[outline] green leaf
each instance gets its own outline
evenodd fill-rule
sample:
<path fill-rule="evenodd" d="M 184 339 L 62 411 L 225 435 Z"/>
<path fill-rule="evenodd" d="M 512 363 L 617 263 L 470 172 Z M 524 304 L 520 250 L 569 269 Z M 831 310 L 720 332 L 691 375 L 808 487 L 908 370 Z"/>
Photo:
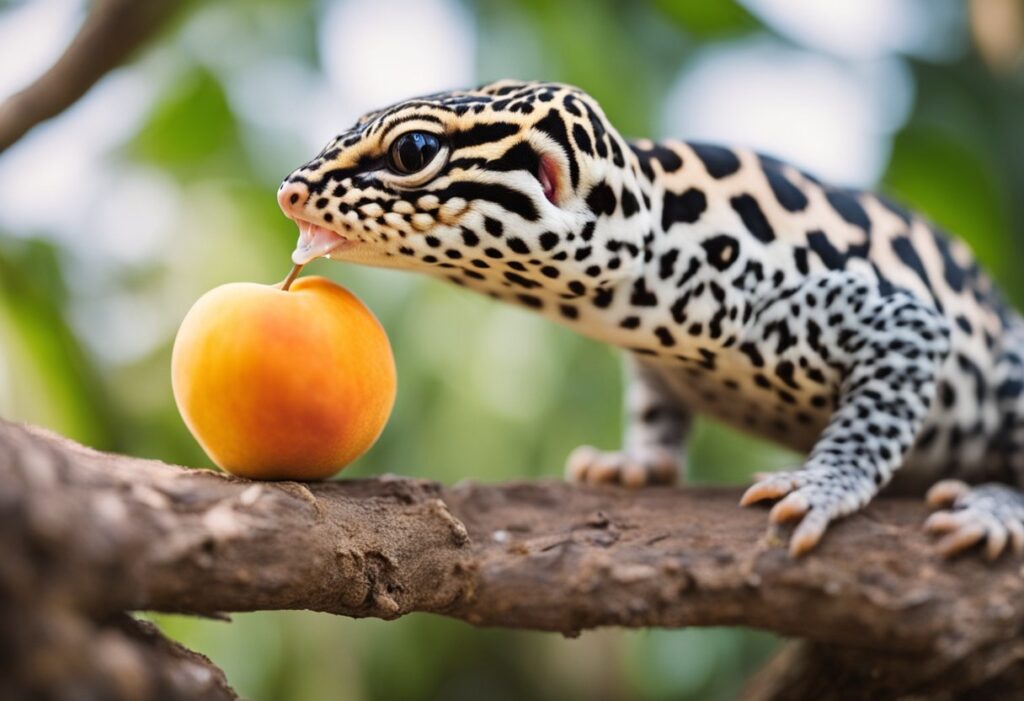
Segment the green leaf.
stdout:
<path fill-rule="evenodd" d="M 240 142 L 238 125 L 222 87 L 213 74 L 197 67 L 183 75 L 154 108 L 146 123 L 128 146 L 129 155 L 187 177 L 199 175 L 221 175 L 247 172 L 248 166 Z"/>
<path fill-rule="evenodd" d="M 732 0 L 655 0 L 654 6 L 677 25 L 691 35 L 702 38 L 722 38 L 746 33 L 758 29 L 761 25 L 743 6 Z"/>
<path fill-rule="evenodd" d="M 100 382 L 98 372 L 77 340 L 64 315 L 65 293 L 55 250 L 48 244 L 36 241 L 16 242 L 0 240 L 0 411 L 7 418 L 39 424 L 94 447 L 117 448 L 111 418 L 111 406 Z"/>

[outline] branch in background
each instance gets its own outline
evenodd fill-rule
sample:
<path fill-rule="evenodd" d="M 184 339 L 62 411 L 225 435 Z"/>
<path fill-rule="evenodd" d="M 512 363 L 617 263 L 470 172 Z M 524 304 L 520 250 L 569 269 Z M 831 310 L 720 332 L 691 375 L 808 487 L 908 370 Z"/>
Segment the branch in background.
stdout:
<path fill-rule="evenodd" d="M 920 526 L 926 512 L 918 501 L 885 500 L 833 527 L 821 548 L 803 561 L 790 561 L 780 540 L 764 534 L 765 512 L 737 508 L 737 490 L 580 488 L 556 482 L 442 487 L 434 483 L 394 478 L 308 484 L 251 482 L 218 474 L 95 452 L 38 430 L 0 423 L 0 651 L 0 679 L 20 679 L 23 671 L 38 668 L 38 631 L 54 630 L 53 619 L 91 628 L 133 609 L 215 615 L 225 611 L 302 608 L 358 617 L 395 618 L 414 611 L 434 612 L 482 625 L 576 633 L 597 626 L 747 625 L 809 640 L 767 669 L 749 698 L 787 698 L 786 689 L 814 690 L 822 681 L 820 660 L 828 660 L 831 679 L 858 680 L 848 691 L 860 697 L 874 689 L 953 693 L 1021 676 L 1024 587 L 1018 564 L 1007 561 L 993 567 L 971 558 L 947 564 L 934 556 Z"/>
<path fill-rule="evenodd" d="M 57 62 L 31 85 L 0 103 L 0 154 L 37 124 L 59 114 L 76 102 L 104 75 L 121 64 L 136 50 L 151 38 L 180 5 L 180 0 L 96 0 L 79 31 Z"/>

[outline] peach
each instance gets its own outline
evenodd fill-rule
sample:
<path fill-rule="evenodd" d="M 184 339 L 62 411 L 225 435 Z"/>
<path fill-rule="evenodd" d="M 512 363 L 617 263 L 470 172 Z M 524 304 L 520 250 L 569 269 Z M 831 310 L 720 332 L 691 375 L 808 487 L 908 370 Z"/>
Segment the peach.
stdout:
<path fill-rule="evenodd" d="M 176 403 L 187 426 L 211 459 L 226 471 L 246 478 L 308 480 L 330 477 L 362 454 L 378 439 L 393 407 L 396 390 L 396 373 L 389 341 L 377 319 L 355 296 L 341 286 L 319 276 L 297 279 L 291 287 L 232 282 L 205 293 L 186 315 L 176 336 L 172 358 L 172 385 Z"/>

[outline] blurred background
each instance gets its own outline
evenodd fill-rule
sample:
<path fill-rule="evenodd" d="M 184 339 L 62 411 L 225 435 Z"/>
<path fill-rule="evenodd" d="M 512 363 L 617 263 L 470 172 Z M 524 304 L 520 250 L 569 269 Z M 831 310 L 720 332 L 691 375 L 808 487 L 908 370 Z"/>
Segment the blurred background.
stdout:
<path fill-rule="evenodd" d="M 1018 0 L 714 0 L 372 0 L 188 2 L 150 43 L 61 116 L 39 126 L 0 156 L 0 415 L 43 425 L 95 447 L 195 466 L 210 465 L 177 416 L 169 384 L 170 347 L 177 325 L 194 300 L 211 287 L 234 280 L 277 281 L 286 274 L 297 230 L 278 211 L 274 195 L 280 179 L 366 110 L 421 93 L 509 77 L 569 81 L 592 93 L 624 135 L 691 138 L 751 145 L 842 185 L 880 188 L 966 238 L 1018 307 L 1024 296 L 1024 5 Z M 235 615 L 233 623 L 158 616 L 167 633 L 213 658 L 241 694 L 253 699 L 728 699 L 778 644 L 771 635 L 739 630 L 598 631 L 570 641 L 551 635 L 475 629 L 466 624 L 418 615 L 387 623 L 300 613 Z M 613 448 L 619 440 L 620 378 L 617 354 L 525 313 L 413 275 L 319 261 L 308 269 L 346 284 L 376 312 L 391 335 L 401 382 L 395 414 L 377 447 L 343 474 L 347 478 L 392 472 L 455 483 L 559 476 L 566 453 L 582 442 Z M 80 0 L 0 1 L 0 100 L 29 84 L 60 55 L 90 7 Z M 691 448 L 692 473 L 699 482 L 743 483 L 752 471 L 788 465 L 795 457 L 703 421 Z"/>

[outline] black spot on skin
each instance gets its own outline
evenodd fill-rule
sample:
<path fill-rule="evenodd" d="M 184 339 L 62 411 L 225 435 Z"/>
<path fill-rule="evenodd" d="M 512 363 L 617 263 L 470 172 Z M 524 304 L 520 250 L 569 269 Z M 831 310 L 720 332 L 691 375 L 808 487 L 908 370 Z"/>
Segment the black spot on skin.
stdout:
<path fill-rule="evenodd" d="M 789 212 L 798 212 L 804 210 L 808 204 L 808 199 L 800 189 L 795 185 L 777 168 L 768 166 L 764 170 L 768 182 L 779 204 Z"/>
<path fill-rule="evenodd" d="M 970 335 L 973 333 L 973 327 L 970 322 L 964 315 L 959 315 L 955 318 L 955 322 L 964 333 Z"/>
<path fill-rule="evenodd" d="M 650 149 L 645 149 L 635 144 L 629 144 L 637 157 L 642 171 L 648 179 L 654 179 L 655 173 L 651 163 L 658 162 L 665 173 L 672 173 L 680 169 L 683 164 L 681 157 L 673 150 L 662 145 L 655 145 Z"/>
<path fill-rule="evenodd" d="M 491 123 L 478 123 L 466 130 L 453 132 L 449 137 L 450 142 L 453 149 L 459 149 L 494 142 L 510 136 L 519 132 L 519 126 L 514 123 L 504 121 Z"/>
<path fill-rule="evenodd" d="M 738 256 L 739 246 L 737 241 L 734 237 L 724 234 L 720 234 L 706 240 L 701 244 L 706 253 L 708 263 L 718 270 L 722 271 L 728 268 L 734 263 Z"/>
<path fill-rule="evenodd" d="M 923 263 L 917 253 L 911 240 L 905 236 L 897 236 L 892 239 L 891 244 L 894 251 L 902 263 L 915 272 L 929 290 L 933 289 L 926 270 Z"/>
<path fill-rule="evenodd" d="M 606 131 L 601 120 L 591 107 L 587 104 L 583 103 L 584 109 L 590 122 L 594 137 L 595 147 L 598 157 L 603 158 L 609 154 L 605 142 Z"/>
<path fill-rule="evenodd" d="M 622 215 L 627 218 L 632 216 L 639 211 L 639 204 L 634 194 L 629 189 L 623 188 L 621 195 Z"/>
<path fill-rule="evenodd" d="M 637 329 L 640 325 L 640 318 L 636 316 L 629 316 L 622 319 L 619 324 L 620 327 L 626 329 Z"/>
<path fill-rule="evenodd" d="M 752 365 L 759 368 L 765 365 L 764 359 L 756 345 L 751 342 L 745 342 L 739 346 L 740 352 L 744 353 L 750 360 Z"/>
<path fill-rule="evenodd" d="M 591 255 L 592 251 L 592 246 L 584 246 L 577 249 L 574 255 L 574 259 L 577 261 L 582 261 L 586 259 Z"/>
<path fill-rule="evenodd" d="M 954 260 L 952 255 L 948 238 L 942 232 L 936 231 L 932 231 L 936 245 L 942 259 L 944 267 L 944 276 L 947 283 L 953 291 L 958 293 L 963 290 L 967 276 L 967 271 Z"/>
<path fill-rule="evenodd" d="M 524 294 L 520 294 L 516 297 L 525 305 L 532 308 L 541 308 L 543 304 L 542 300 L 536 297 L 529 295 Z"/>
<path fill-rule="evenodd" d="M 696 222 L 707 208 L 707 199 L 703 192 L 695 188 L 691 188 L 679 195 L 670 191 L 665 192 L 663 201 L 662 222 L 662 230 L 667 232 L 673 224 L 678 223 L 692 224 Z"/>
<path fill-rule="evenodd" d="M 791 361 L 783 361 L 778 363 L 775 370 L 776 375 L 788 386 L 797 390 L 800 386 L 795 382 L 794 377 L 795 367 Z"/>
<path fill-rule="evenodd" d="M 677 287 L 682 287 L 687 284 L 700 269 L 700 262 L 695 255 L 695 257 L 690 258 L 687 268 L 683 272 L 677 282 Z"/>
<path fill-rule="evenodd" d="M 940 382 L 938 390 L 939 397 L 943 407 L 947 410 L 951 409 L 955 405 L 956 399 L 956 395 L 952 386 L 946 382 Z"/>
<path fill-rule="evenodd" d="M 524 277 L 516 273 L 507 271 L 502 274 L 506 280 L 515 285 L 529 289 L 537 288 L 540 284 L 535 281 Z"/>
<path fill-rule="evenodd" d="M 612 288 L 601 288 L 596 291 L 593 300 L 593 304 L 599 308 L 607 308 L 612 303 L 614 294 Z"/>
<path fill-rule="evenodd" d="M 585 129 L 581 124 L 577 123 L 573 127 L 573 137 L 578 148 L 587 155 L 593 156 L 594 154 L 590 138 Z"/>
<path fill-rule="evenodd" d="M 541 274 L 548 278 L 555 279 L 559 277 L 560 273 L 556 267 L 552 266 L 543 266 L 540 270 Z"/>
<path fill-rule="evenodd" d="M 548 251 L 555 247 L 559 241 L 558 235 L 552 232 L 545 232 L 539 237 L 539 241 L 543 250 Z"/>
<path fill-rule="evenodd" d="M 495 237 L 501 237 L 503 233 L 503 224 L 498 220 L 489 217 L 485 217 L 484 222 L 485 230 L 491 235 Z"/>
<path fill-rule="evenodd" d="M 563 99 L 563 104 L 566 110 L 572 115 L 578 117 L 582 115 L 576 104 L 576 99 L 570 94 L 566 94 Z"/>
<path fill-rule="evenodd" d="M 844 269 L 848 260 L 853 257 L 866 257 L 870 243 L 850 245 L 846 253 L 842 253 L 832 245 L 826 234 L 819 230 L 808 231 L 807 238 L 809 247 L 830 270 Z"/>
<path fill-rule="evenodd" d="M 475 247 L 479 242 L 479 238 L 476 233 L 471 230 L 466 228 L 462 228 L 462 236 L 464 244 L 469 247 Z"/>
<path fill-rule="evenodd" d="M 659 326 L 654 329 L 654 333 L 658 337 L 659 341 L 663 347 L 670 347 L 675 345 L 675 340 L 669 329 L 663 326 Z"/>
<path fill-rule="evenodd" d="M 731 198 L 730 202 L 733 208 L 740 216 L 745 227 L 759 240 L 765 243 L 769 243 L 775 239 L 774 231 L 754 197 L 748 194 L 743 194 Z"/>
<path fill-rule="evenodd" d="M 707 144 L 691 143 L 690 146 L 704 164 L 709 175 L 716 179 L 724 178 L 738 171 L 740 167 L 740 161 L 734 152 L 726 148 Z"/>
<path fill-rule="evenodd" d="M 568 289 L 574 294 L 578 296 L 585 294 L 586 289 L 582 283 L 576 280 L 568 282 Z"/>
<path fill-rule="evenodd" d="M 680 324 L 685 323 L 686 319 L 686 309 L 690 296 L 688 293 L 675 300 L 670 310 L 675 321 Z"/>
<path fill-rule="evenodd" d="M 870 221 L 865 211 L 852 191 L 844 190 L 826 190 L 826 199 L 841 217 L 847 222 L 861 228 L 866 232 L 870 230 Z"/>
<path fill-rule="evenodd" d="M 794 262 L 798 272 L 804 275 L 808 275 L 810 270 L 809 266 L 808 251 L 806 247 L 800 246 L 794 247 Z"/>
<path fill-rule="evenodd" d="M 641 278 L 634 283 L 630 301 L 634 306 L 649 307 L 656 306 L 658 302 L 657 296 L 653 293 L 647 290 L 645 278 Z"/>
<path fill-rule="evenodd" d="M 577 308 L 571 305 L 563 304 L 559 306 L 559 311 L 562 316 L 567 319 L 574 320 L 578 318 L 579 312 Z"/>
<path fill-rule="evenodd" d="M 678 249 L 672 249 L 662 254 L 659 260 L 659 278 L 665 280 L 669 278 L 674 274 L 675 266 L 679 253 Z"/>
<path fill-rule="evenodd" d="M 431 235 L 427 235 L 424 239 L 428 246 L 435 248 L 440 247 L 441 243 L 439 239 Z"/>
<path fill-rule="evenodd" d="M 613 159 L 613 163 L 618 167 L 623 167 L 625 163 L 622 151 L 616 139 L 609 133 L 608 137 Z"/>
<path fill-rule="evenodd" d="M 504 254 L 498 249 L 494 248 L 484 248 L 484 254 L 489 257 L 495 259 L 503 258 Z"/>
<path fill-rule="evenodd" d="M 436 194 L 443 202 L 453 198 L 460 198 L 470 201 L 480 200 L 492 202 L 528 221 L 536 221 L 541 217 L 533 199 L 517 189 L 494 183 L 486 183 L 466 181 L 455 181 Z"/>
<path fill-rule="evenodd" d="M 540 157 L 527 142 L 519 142 L 497 158 L 487 162 L 488 169 L 500 172 L 508 172 L 522 170 L 534 175 L 539 171 Z M 450 169 L 456 164 L 449 164 Z"/>
<path fill-rule="evenodd" d="M 593 187 L 587 197 L 586 201 L 589 208 L 597 215 L 610 215 L 614 213 L 617 205 L 615 194 L 611 187 L 606 183 L 602 181 Z"/>
<path fill-rule="evenodd" d="M 593 236 L 596 224 L 594 221 L 589 221 L 580 232 L 580 237 L 585 241 L 590 241 Z"/>
<path fill-rule="evenodd" d="M 514 237 L 507 238 L 507 244 L 512 251 L 522 254 L 528 254 L 530 250 L 527 244 L 521 239 Z"/>

